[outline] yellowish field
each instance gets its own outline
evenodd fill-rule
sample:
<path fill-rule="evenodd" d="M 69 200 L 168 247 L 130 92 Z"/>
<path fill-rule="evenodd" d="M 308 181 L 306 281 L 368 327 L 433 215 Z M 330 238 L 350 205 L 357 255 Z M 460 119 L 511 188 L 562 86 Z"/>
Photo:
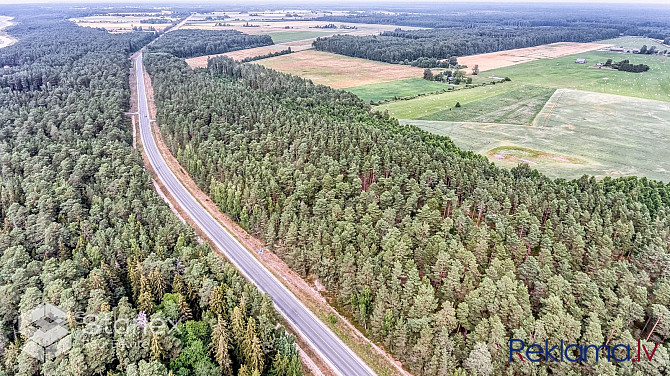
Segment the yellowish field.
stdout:
<path fill-rule="evenodd" d="M 260 47 L 241 50 L 226 53 L 202 56 L 186 59 L 186 63 L 192 68 L 197 68 L 206 67 L 209 58 L 224 55 L 232 58 L 238 61 L 248 57 L 252 57 L 264 55 L 284 50 L 287 48 L 280 45 L 269 45 Z"/>
<path fill-rule="evenodd" d="M 146 15 L 139 16 L 134 14 L 132 15 L 100 15 L 69 19 L 78 25 L 84 27 L 102 28 L 114 33 L 130 32 L 133 31 L 133 27 L 141 28 L 146 30 L 152 27 L 157 31 L 161 31 L 170 26 L 175 19 L 164 13 L 146 13 Z M 165 18 L 166 22 L 157 24 L 141 23 L 141 20 L 149 19 L 152 18 Z"/>
<path fill-rule="evenodd" d="M 538 46 L 490 53 L 460 57 L 458 59 L 459 64 L 467 65 L 469 69 L 464 70 L 470 74 L 472 68 L 477 64 L 479 67 L 480 71 L 484 71 L 528 62 L 543 59 L 550 59 L 596 50 L 610 46 L 610 44 L 590 43 L 561 42 Z"/>
<path fill-rule="evenodd" d="M 395 25 L 332 22 L 326 21 L 294 20 L 269 21 L 263 20 L 256 21 L 252 19 L 242 20 L 199 20 L 198 17 L 193 17 L 185 24 L 183 28 L 188 29 L 201 29 L 224 30 L 228 29 L 237 30 L 249 34 L 262 34 L 303 31 L 304 32 L 317 32 L 326 36 L 337 34 L 360 35 L 366 35 L 377 34 L 384 31 L 392 31 L 399 27 Z M 332 23 L 337 26 L 335 29 L 329 29 L 317 28 L 316 26 L 324 26 Z M 403 26 L 402 28 L 406 30 L 421 29 L 416 27 L 409 27 Z M 341 25 L 349 27 L 355 26 L 355 29 L 340 28 Z M 219 23 L 228 25 L 230 26 L 215 26 Z M 248 23 L 254 27 L 243 26 Z"/>
<path fill-rule="evenodd" d="M 226 21 L 255 20 L 275 20 L 280 21 L 285 19 L 296 20 L 307 20 L 318 17 L 327 16 L 343 16 L 349 13 L 348 11 L 323 11 L 315 10 L 293 9 L 284 9 L 282 10 L 272 10 L 256 12 L 226 12 L 220 11 L 195 14 L 192 18 L 192 20 L 199 21 L 207 21 L 207 18 L 215 18 L 225 16 L 227 16 Z M 291 17 L 287 17 L 287 14 L 291 14 Z"/>
<path fill-rule="evenodd" d="M 385 82 L 389 82 L 402 79 L 422 77 L 424 69 L 408 66 L 384 63 L 313 50 L 307 50 L 286 55 L 261 60 L 257 61 L 264 66 L 312 80 L 314 83 L 327 85 L 336 88 L 345 88 Z"/>
<path fill-rule="evenodd" d="M 282 51 L 287 49 L 290 47 L 292 51 L 297 52 L 312 48 L 311 44 L 314 39 L 309 39 L 307 40 L 302 40 L 266 46 L 234 51 L 226 53 L 202 56 L 186 59 L 186 63 L 192 68 L 199 68 L 207 66 L 207 60 L 210 58 L 223 55 L 227 56 L 239 61 L 245 58 L 259 56 L 274 52 Z"/>

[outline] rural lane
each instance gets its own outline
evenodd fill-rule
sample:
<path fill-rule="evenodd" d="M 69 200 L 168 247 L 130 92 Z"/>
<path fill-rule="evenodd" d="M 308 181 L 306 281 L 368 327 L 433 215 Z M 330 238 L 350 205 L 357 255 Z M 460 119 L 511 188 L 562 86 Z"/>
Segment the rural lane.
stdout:
<path fill-rule="evenodd" d="M 262 291 L 270 295 L 278 312 L 284 317 L 299 336 L 309 344 L 312 348 L 330 367 L 337 374 L 343 376 L 355 376 L 376 375 L 373 371 L 355 354 L 324 324 L 308 309 L 269 271 L 218 222 L 209 213 L 190 193 L 175 176 L 166 163 L 159 151 L 151 130 L 146 93 L 144 83 L 144 71 L 141 52 L 133 58 L 136 72 L 140 130 L 140 136 L 145 153 L 158 178 L 163 184 L 181 209 L 232 263 L 242 274 Z"/>

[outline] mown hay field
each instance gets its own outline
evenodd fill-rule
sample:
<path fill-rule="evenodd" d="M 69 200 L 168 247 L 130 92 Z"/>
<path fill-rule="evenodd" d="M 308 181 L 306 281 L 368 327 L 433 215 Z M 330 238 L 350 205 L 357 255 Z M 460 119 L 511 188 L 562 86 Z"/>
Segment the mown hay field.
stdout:
<path fill-rule="evenodd" d="M 416 125 L 430 132 L 449 136 L 459 147 L 485 155 L 492 161 L 501 166 L 510 167 L 523 162 L 552 177 L 576 178 L 586 173 L 598 177 L 610 176 L 614 177 L 636 175 L 663 181 L 670 182 L 670 150 L 667 146 L 670 140 L 670 103 L 623 96 L 559 88 L 553 95 L 531 125 L 521 125 L 497 123 L 459 122 L 419 120 L 404 120 L 403 122 Z"/>
<path fill-rule="evenodd" d="M 423 69 L 409 66 L 384 63 L 313 50 L 307 50 L 289 54 L 260 60 L 256 62 L 270 68 L 312 80 L 314 83 L 327 85 L 336 88 L 346 88 L 412 78 L 420 78 L 423 74 Z"/>

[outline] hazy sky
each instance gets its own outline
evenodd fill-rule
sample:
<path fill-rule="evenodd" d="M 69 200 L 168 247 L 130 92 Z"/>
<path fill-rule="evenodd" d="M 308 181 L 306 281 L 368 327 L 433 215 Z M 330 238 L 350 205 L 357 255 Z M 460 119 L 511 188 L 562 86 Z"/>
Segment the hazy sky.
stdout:
<path fill-rule="evenodd" d="M 227 5 L 262 4 L 266 4 L 279 5 L 286 4 L 287 6 L 299 4 L 305 5 L 310 4 L 329 4 L 340 5 L 344 3 L 348 4 L 361 4 L 366 3 L 371 4 L 406 3 L 410 0 L 368 0 L 364 1 L 358 0 L 312 0 L 308 1 L 300 0 L 290 0 L 286 1 L 276 0 L 250 0 L 224 1 L 204 0 L 200 1 L 178 0 L 148 0 L 126 1 L 92 0 L 85 1 L 79 0 L 0 0 L 0 4 L 16 4 L 35 3 L 54 4 L 65 3 L 70 4 L 75 3 L 80 4 L 93 3 L 97 4 L 104 3 L 110 3 L 128 5 L 132 4 L 136 5 L 151 4 L 179 3 L 204 4 L 217 4 L 224 8 Z M 495 1 L 487 0 L 457 0 L 456 3 L 513 3 L 517 2 L 532 3 L 581 3 L 585 4 L 604 3 L 616 3 L 620 4 L 624 3 L 639 4 L 643 3 L 650 4 L 665 4 L 670 6 L 670 0 L 571 0 L 499 0 Z M 435 0 L 410 1 L 413 3 L 443 3 L 441 4 L 453 3 L 453 1 Z"/>

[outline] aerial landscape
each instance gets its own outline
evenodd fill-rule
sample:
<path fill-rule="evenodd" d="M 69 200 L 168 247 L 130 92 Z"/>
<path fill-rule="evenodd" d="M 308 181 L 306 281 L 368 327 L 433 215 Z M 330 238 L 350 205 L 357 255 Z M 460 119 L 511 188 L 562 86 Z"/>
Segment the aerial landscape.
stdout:
<path fill-rule="evenodd" d="M 670 374 L 670 4 L 614 1 L 410 2 L 201 2 L 1 1 L 0 9 L 0 375 L 201 376 L 429 376 L 562 375 L 661 376 Z"/>

